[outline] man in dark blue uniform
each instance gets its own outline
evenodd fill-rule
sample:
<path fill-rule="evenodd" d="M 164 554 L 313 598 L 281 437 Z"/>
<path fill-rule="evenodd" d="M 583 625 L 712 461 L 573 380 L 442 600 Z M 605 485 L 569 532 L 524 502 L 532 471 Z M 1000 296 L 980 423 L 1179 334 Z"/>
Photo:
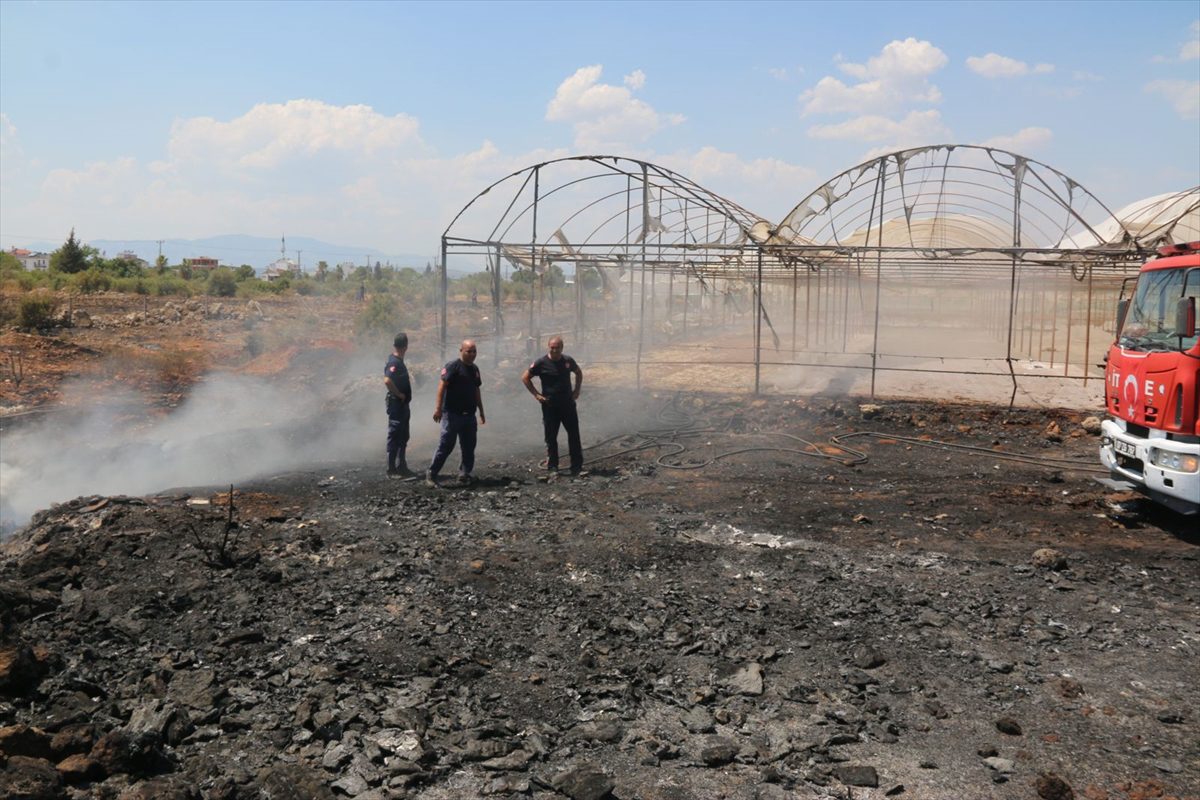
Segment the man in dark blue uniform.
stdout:
<path fill-rule="evenodd" d="M 436 487 L 440 470 L 458 441 L 461 447 L 460 484 L 469 484 L 473 481 L 474 454 L 477 437 L 477 425 L 486 423 L 480 388 L 482 382 L 479 369 L 474 364 L 478 350 L 474 341 L 465 340 L 460 347 L 460 358 L 448 363 L 442 370 L 435 405 L 433 420 L 441 423 L 441 433 L 437 449 L 429 468 L 426 480 L 427 485 Z M 478 423 L 475 415 L 478 409 Z"/>
<path fill-rule="evenodd" d="M 412 395 L 410 377 L 404 361 L 408 343 L 408 336 L 402 332 L 395 335 L 392 354 L 388 358 L 384 372 L 384 381 L 387 392 L 386 405 L 388 420 L 387 451 L 387 475 L 397 477 L 410 477 L 415 474 L 409 470 L 406 461 L 406 451 L 410 429 L 410 406 Z"/>
<path fill-rule="evenodd" d="M 580 394 L 583 378 L 582 370 L 574 359 L 563 353 L 563 339 L 559 336 L 553 336 L 548 343 L 549 352 L 532 363 L 522 376 L 522 380 L 527 389 L 541 405 L 545 442 L 547 450 L 547 469 L 558 470 L 559 458 L 557 437 L 561 425 L 567 432 L 571 475 L 578 475 L 582 467 L 583 459 L 576 402 Z M 536 391 L 532 381 L 533 376 L 541 379 L 541 392 Z M 572 373 L 575 379 L 573 388 L 571 382 Z"/>

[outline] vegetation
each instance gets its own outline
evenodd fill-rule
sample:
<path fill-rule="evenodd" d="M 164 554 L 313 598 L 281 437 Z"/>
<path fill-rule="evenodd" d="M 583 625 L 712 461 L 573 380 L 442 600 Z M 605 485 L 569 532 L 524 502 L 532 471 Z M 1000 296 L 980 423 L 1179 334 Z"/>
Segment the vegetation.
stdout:
<path fill-rule="evenodd" d="M 137 258 L 105 258 L 98 250 L 78 241 L 73 228 L 62 246 L 51 254 L 49 270 L 27 270 L 13 254 L 0 251 L 0 290 L 10 292 L 63 292 L 84 294 L 111 291 L 157 297 L 203 295 L 251 299 L 260 296 L 287 294 L 353 297 L 367 303 L 360 317 L 360 332 L 386 332 L 437 304 L 440 291 L 440 273 L 429 262 L 421 268 L 386 266 L 376 261 L 372 266 L 329 265 L 326 261 L 318 262 L 313 273 L 300 276 L 284 276 L 269 282 L 259 277 L 251 264 L 206 271 L 183 264 L 172 265 L 161 255 L 152 266 Z M 540 277 L 527 270 L 517 270 L 499 283 L 503 301 L 523 301 L 540 294 L 550 301 L 567 297 L 566 277 L 560 267 L 554 264 Z M 495 287 L 493 275 L 479 272 L 449 281 L 448 292 L 451 299 L 490 305 Z M 598 295 L 602 283 L 596 270 L 584 267 L 579 277 L 585 291 Z"/>
<path fill-rule="evenodd" d="M 18 325 L 22 328 L 32 330 L 39 330 L 47 328 L 53 324 L 58 307 L 58 301 L 51 295 L 39 292 L 30 294 L 22 298 L 19 306 L 18 317 Z"/>

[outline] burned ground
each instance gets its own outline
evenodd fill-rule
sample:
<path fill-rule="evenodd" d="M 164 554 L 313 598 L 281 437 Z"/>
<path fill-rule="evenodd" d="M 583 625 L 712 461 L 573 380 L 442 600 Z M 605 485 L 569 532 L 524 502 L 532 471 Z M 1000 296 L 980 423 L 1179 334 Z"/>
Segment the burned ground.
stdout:
<path fill-rule="evenodd" d="M 81 498 L 40 513 L 3 548 L 0 745 L 8 791 L 31 797 L 286 797 L 859 798 L 1180 798 L 1200 796 L 1200 716 L 1196 711 L 1200 638 L 1200 538 L 1188 522 L 1091 482 L 1096 440 L 1077 413 L 924 403 L 686 395 L 634 399 L 604 395 L 629 423 L 614 439 L 592 435 L 585 478 L 549 477 L 536 468 L 537 455 L 482 442 L 478 485 L 438 490 L 387 479 L 362 463 L 337 464 L 236 486 L 230 524 L 228 486 L 178 490 L 147 498 Z"/>

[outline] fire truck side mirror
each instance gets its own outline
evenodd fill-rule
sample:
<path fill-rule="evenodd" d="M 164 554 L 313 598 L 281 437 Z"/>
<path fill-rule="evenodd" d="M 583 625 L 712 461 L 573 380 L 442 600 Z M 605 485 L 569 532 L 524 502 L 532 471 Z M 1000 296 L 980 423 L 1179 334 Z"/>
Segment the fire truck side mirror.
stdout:
<path fill-rule="evenodd" d="M 1196 297 L 1181 297 L 1177 304 L 1174 335 L 1186 338 L 1196 336 Z"/>
<path fill-rule="evenodd" d="M 1122 299 L 1118 301 L 1117 308 L 1116 326 L 1115 331 L 1118 338 L 1123 328 L 1130 304 L 1130 299 Z"/>

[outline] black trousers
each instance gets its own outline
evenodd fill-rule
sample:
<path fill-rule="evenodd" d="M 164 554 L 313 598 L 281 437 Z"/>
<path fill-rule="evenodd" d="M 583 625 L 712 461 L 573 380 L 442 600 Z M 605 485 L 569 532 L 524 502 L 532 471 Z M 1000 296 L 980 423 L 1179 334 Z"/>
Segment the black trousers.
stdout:
<path fill-rule="evenodd" d="M 387 402 L 388 424 L 387 443 L 386 448 L 388 469 L 407 469 L 406 458 L 406 448 L 410 434 L 410 410 L 408 404 L 400 402 L 390 396 Z"/>
<path fill-rule="evenodd" d="M 582 468 L 583 458 L 577 411 L 575 401 L 569 397 L 565 400 L 551 400 L 541 405 L 544 428 L 544 434 L 548 459 L 548 468 L 557 469 L 559 461 L 559 455 L 557 438 L 560 426 L 566 430 L 567 434 L 571 470 L 576 473 Z"/>

